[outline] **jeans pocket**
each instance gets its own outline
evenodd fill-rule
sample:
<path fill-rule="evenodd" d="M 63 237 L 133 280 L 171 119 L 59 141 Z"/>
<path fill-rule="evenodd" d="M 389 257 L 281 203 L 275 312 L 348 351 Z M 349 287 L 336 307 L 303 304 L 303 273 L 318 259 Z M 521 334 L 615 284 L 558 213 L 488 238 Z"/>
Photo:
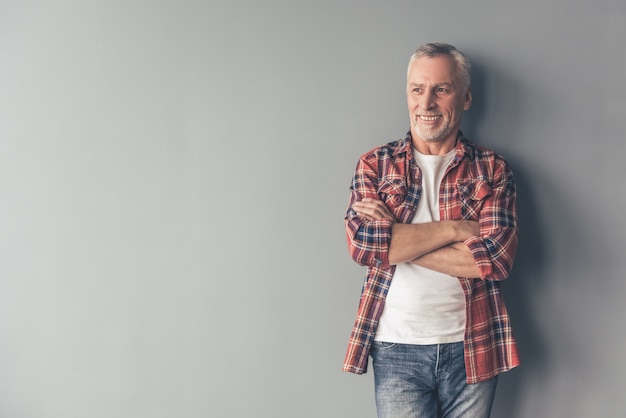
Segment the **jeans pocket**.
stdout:
<path fill-rule="evenodd" d="M 374 345 L 376 348 L 383 349 L 389 349 L 393 348 L 399 344 L 397 343 L 382 341 L 374 341 Z"/>

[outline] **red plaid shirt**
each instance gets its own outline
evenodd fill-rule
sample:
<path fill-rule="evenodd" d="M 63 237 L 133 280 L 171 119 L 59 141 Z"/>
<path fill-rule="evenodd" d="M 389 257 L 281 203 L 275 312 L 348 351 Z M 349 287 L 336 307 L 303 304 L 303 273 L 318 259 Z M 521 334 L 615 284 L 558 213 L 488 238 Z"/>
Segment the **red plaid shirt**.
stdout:
<path fill-rule="evenodd" d="M 480 278 L 459 278 L 466 297 L 465 363 L 468 384 L 487 380 L 520 364 L 508 314 L 500 289 L 500 281 L 507 278 L 513 263 L 517 246 L 518 225 L 515 205 L 516 197 L 514 177 L 505 160 L 490 150 L 474 145 L 460 133 L 454 160 L 448 168 L 440 186 L 439 206 L 441 220 L 477 220 L 480 226 L 480 235 L 465 240 L 481 272 Z M 421 173 L 414 160 L 410 132 L 405 138 L 376 148 L 360 157 L 352 180 L 350 201 L 345 219 L 350 254 L 356 262 L 367 267 L 367 273 L 362 292 L 356 320 L 351 335 L 343 370 L 361 375 L 367 371 L 368 357 L 395 268 L 387 261 L 392 222 L 387 220 L 367 222 L 358 218 L 352 208 L 353 203 L 367 197 L 381 199 L 396 217 L 397 222 L 410 223 L 415 213 L 421 194 Z"/>

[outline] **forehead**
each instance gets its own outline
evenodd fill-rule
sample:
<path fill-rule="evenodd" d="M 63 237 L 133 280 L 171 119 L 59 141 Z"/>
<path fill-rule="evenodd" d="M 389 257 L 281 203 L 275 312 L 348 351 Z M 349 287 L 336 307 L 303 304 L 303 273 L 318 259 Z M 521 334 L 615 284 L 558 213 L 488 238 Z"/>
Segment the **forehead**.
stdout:
<path fill-rule="evenodd" d="M 455 64 L 452 58 L 446 55 L 440 55 L 442 56 L 430 57 L 420 57 L 413 60 L 408 68 L 407 79 L 407 83 L 423 84 L 424 83 L 453 83 L 455 78 L 454 69 L 455 71 Z"/>

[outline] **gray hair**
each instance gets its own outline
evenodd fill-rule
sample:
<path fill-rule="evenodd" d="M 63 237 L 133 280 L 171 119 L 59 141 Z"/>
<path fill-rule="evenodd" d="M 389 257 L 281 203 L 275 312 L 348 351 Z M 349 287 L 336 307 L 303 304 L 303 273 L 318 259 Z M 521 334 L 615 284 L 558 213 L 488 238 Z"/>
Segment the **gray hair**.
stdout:
<path fill-rule="evenodd" d="M 469 59 L 453 46 L 446 43 L 428 43 L 421 46 L 414 52 L 410 58 L 408 66 L 409 69 L 414 60 L 421 57 L 427 57 L 432 58 L 444 55 L 449 56 L 455 63 L 455 70 L 456 76 L 464 92 L 469 89 L 471 82 L 471 75 L 470 77 L 471 65 Z"/>

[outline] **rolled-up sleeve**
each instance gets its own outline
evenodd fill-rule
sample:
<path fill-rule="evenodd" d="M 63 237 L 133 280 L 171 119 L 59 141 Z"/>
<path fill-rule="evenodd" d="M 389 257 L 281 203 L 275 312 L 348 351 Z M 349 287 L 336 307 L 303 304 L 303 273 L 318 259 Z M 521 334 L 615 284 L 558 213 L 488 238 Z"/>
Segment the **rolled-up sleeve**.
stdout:
<path fill-rule="evenodd" d="M 516 206 L 516 189 L 514 177 L 512 172 L 504 160 L 497 160 L 495 168 L 491 193 L 485 200 L 479 215 L 480 236 L 472 237 L 464 241 L 469 248 L 480 271 L 480 278 L 490 280 L 503 280 L 508 277 L 514 262 L 518 241 L 518 228 Z"/>
<path fill-rule="evenodd" d="M 365 198 L 379 199 L 378 190 L 378 174 L 372 167 L 372 163 L 368 162 L 366 158 L 362 157 L 357 164 L 350 188 L 350 199 L 345 217 L 346 235 L 348 243 L 349 251 L 354 261 L 361 265 L 371 267 L 389 267 L 388 253 L 391 237 L 391 230 L 393 222 L 388 220 L 372 221 L 365 221 L 358 217 L 352 207 L 354 203 Z"/>

